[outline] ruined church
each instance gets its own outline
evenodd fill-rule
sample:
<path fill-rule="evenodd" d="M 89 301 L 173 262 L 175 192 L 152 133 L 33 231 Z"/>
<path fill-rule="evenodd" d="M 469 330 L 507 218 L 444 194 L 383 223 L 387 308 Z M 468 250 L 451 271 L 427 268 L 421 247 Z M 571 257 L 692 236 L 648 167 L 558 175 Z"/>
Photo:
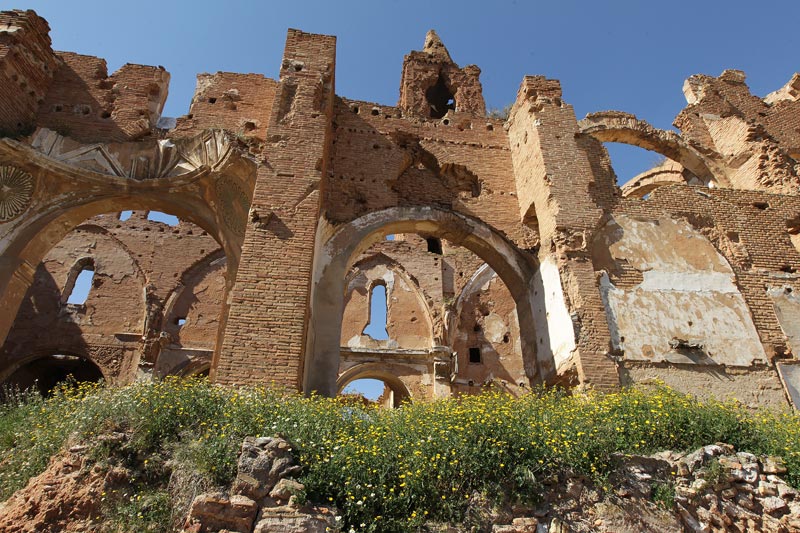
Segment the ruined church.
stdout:
<path fill-rule="evenodd" d="M 800 396 L 800 75 L 764 98 L 750 94 L 743 71 L 691 76 L 682 87 L 688 104 L 674 120 L 677 131 L 661 130 L 624 111 L 600 111 L 578 120 L 556 80 L 526 75 L 507 117 L 487 116 L 478 66 L 459 67 L 434 31 L 402 61 L 397 105 L 357 101 L 335 94 L 336 38 L 289 29 L 278 79 L 235 73 L 200 74 L 188 114 L 173 120 L 161 117 L 170 75 L 163 67 L 127 64 L 109 75 L 103 58 L 52 50 L 48 23 L 32 11 L 3 11 L 0 20 L 0 383 L 45 390 L 67 375 L 119 385 L 139 379 L 203 374 L 220 384 L 261 384 L 332 396 L 357 379 L 372 378 L 386 384 L 382 402 L 391 405 L 498 389 L 517 395 L 541 384 L 604 389 L 657 381 L 700 396 L 734 397 L 747 405 L 790 405 Z M 664 155 L 663 162 L 620 186 L 605 147 L 606 142 L 629 143 Z M 72 298 L 79 278 L 91 280 L 87 296 Z M 174 224 L 152 219 L 156 211 L 178 217 Z M 376 306 L 385 306 L 385 323 L 376 324 Z"/>

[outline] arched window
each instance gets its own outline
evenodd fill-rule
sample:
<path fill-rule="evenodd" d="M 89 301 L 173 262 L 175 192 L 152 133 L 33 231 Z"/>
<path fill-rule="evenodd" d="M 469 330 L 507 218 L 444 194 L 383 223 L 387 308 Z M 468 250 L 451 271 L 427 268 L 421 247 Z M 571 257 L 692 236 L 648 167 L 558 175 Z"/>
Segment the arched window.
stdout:
<path fill-rule="evenodd" d="M 387 294 L 385 285 L 381 283 L 375 283 L 370 290 L 369 311 L 370 314 L 368 323 L 362 332 L 376 340 L 386 340 L 390 338 L 387 329 Z"/>
<path fill-rule="evenodd" d="M 69 304 L 81 305 L 85 304 L 91 289 L 95 271 L 94 259 L 90 258 L 85 258 L 75 263 L 69 274 L 62 296 L 62 300 Z"/>

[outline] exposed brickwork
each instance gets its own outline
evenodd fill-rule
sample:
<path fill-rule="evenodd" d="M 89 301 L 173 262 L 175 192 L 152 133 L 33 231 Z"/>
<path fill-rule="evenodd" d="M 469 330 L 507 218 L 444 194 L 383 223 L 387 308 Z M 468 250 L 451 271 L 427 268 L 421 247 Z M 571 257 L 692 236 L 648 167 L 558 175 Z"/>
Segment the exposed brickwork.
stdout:
<path fill-rule="evenodd" d="M 216 379 L 223 383 L 252 383 L 266 380 L 291 387 L 299 387 L 302 365 L 301 355 L 305 345 L 306 324 L 309 302 L 309 289 L 319 209 L 320 180 L 327 165 L 333 109 L 333 92 L 335 61 L 335 38 L 289 30 L 279 84 L 270 119 L 265 153 L 270 165 L 259 168 L 251 209 L 251 219 L 242 248 L 242 258 L 232 295 L 228 323 L 220 360 L 216 368 Z"/>
<path fill-rule="evenodd" d="M 209 364 L 213 350 L 221 305 L 220 282 L 224 285 L 225 263 L 218 244 L 197 226 L 183 222 L 175 226 L 147 220 L 147 212 L 139 211 L 123 222 L 113 213 L 87 220 L 52 249 L 40 265 L 0 354 L 0 374 L 5 379 L 10 371 L 36 357 L 63 354 L 84 357 L 98 366 L 110 382 L 126 383 L 136 377 L 137 367 L 150 370 L 159 359 L 162 350 L 205 352 L 205 363 Z M 84 265 L 95 270 L 91 288 L 85 304 L 67 303 L 75 277 Z M 161 362 L 162 373 L 182 371 L 179 364 L 188 362 L 173 357 L 171 363 Z M 187 321 L 181 326 L 176 325 L 179 318 Z"/>
<path fill-rule="evenodd" d="M 276 92 L 279 86 L 278 82 L 257 74 L 244 74 L 220 72 L 214 74 L 198 74 L 197 90 L 194 95 L 188 114 L 178 118 L 175 132 L 184 135 L 196 134 L 207 128 L 225 129 L 244 137 L 253 137 L 261 140 L 265 140 Z"/>
<path fill-rule="evenodd" d="M 397 107 L 349 99 L 335 94 L 335 38 L 289 30 L 278 81 L 256 74 L 201 74 L 188 114 L 156 128 L 170 75 L 162 68 L 128 64 L 109 76 L 103 59 L 50 49 L 47 23 L 32 12 L 0 12 L 0 132 L 19 141 L 0 140 L 0 167 L 17 199 L 0 198 L 0 301 L 8 309 L 20 311 L 0 356 L 0 378 L 29 356 L 66 352 L 89 358 L 112 382 L 129 382 L 138 372 L 191 373 L 211 367 L 211 378 L 226 384 L 262 383 L 334 393 L 354 378 L 383 378 L 394 398 L 427 399 L 476 391 L 487 384 L 517 393 L 535 382 L 575 383 L 605 389 L 659 375 L 679 384 L 683 374 L 695 385 L 714 372 L 713 356 L 691 338 L 692 326 L 659 340 L 662 350 L 619 334 L 619 327 L 648 315 L 640 330 L 658 335 L 659 320 L 619 301 L 653 302 L 658 294 L 694 302 L 714 292 L 715 310 L 740 320 L 757 352 L 749 359 L 732 355 L 723 363 L 736 370 L 736 387 L 744 386 L 743 372 L 752 371 L 769 395 L 749 394 L 774 404 L 781 386 L 774 362 L 797 360 L 800 320 L 793 300 L 800 269 L 800 114 L 798 75 L 764 99 L 751 94 L 740 71 L 690 78 L 683 89 L 689 105 L 674 121 L 682 132 L 660 130 L 627 112 L 602 111 L 578 121 L 555 79 L 526 75 L 507 121 L 487 117 L 477 66 L 459 67 L 434 31 L 404 59 Z M 603 142 L 624 142 L 659 152 L 668 160 L 620 188 Z M 388 286 L 388 340 L 373 340 L 363 333 L 369 314 L 369 291 L 376 283 Z M 93 259 L 97 284 L 82 310 L 61 302 L 77 264 Z M 189 220 L 174 229 L 135 216 L 126 223 L 91 216 L 129 208 L 169 210 Z M 671 328 L 696 310 L 669 309 Z M 51 339 L 32 340 L 42 328 L 57 332 Z M 10 327 L 10 318 L 0 317 L 0 333 Z M 634 242 L 638 256 L 620 245 Z"/>
<path fill-rule="evenodd" d="M 45 127 L 84 142 L 134 140 L 150 134 L 151 130 L 155 125 L 166 100 L 169 75 L 163 68 L 129 64 L 125 65 L 109 77 L 105 61 L 94 57 L 61 51 L 57 55 L 60 65 L 55 74 L 52 86 L 40 106 L 37 121 L 41 127 Z"/>
<path fill-rule="evenodd" d="M 23 133 L 34 125 L 37 109 L 44 99 L 58 65 L 57 59 L 52 51 L 48 23 L 32 11 L 15 11 L 0 11 L 0 84 L 4 89 L 4 94 L 0 101 L 0 129 L 7 135 Z"/>

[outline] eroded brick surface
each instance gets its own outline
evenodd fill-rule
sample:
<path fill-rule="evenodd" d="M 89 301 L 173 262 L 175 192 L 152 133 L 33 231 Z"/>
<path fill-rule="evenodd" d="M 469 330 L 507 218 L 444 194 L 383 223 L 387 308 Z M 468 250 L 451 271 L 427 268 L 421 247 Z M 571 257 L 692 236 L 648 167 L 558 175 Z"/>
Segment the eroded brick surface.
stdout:
<path fill-rule="evenodd" d="M 376 378 L 387 383 L 382 403 L 423 400 L 495 387 L 517 394 L 538 383 L 579 384 L 603 389 L 659 378 L 683 390 L 743 398 L 749 403 L 781 403 L 785 388 L 776 366 L 797 360 L 800 313 L 795 294 L 800 263 L 800 202 L 798 198 L 798 75 L 763 99 L 751 94 L 740 71 L 690 77 L 684 87 L 688 105 L 675 119 L 681 133 L 653 128 L 646 120 L 621 111 L 601 111 L 578 121 L 557 80 L 526 75 L 507 119 L 487 118 L 477 66 L 460 67 L 434 31 L 404 59 L 397 106 L 351 100 L 335 94 L 335 38 L 289 29 L 278 81 L 257 74 L 201 73 L 188 114 L 171 121 L 159 121 L 170 75 L 162 68 L 128 64 L 109 76 L 103 59 L 51 49 L 47 23 L 31 11 L 0 12 L 0 175 L 4 188 L 0 203 L 0 298 L 8 313 L 0 319 L 0 333 L 8 332 L 0 359 L 0 377 L 7 377 L 39 357 L 62 354 L 87 358 L 112 382 L 123 384 L 142 372 L 188 374 L 210 368 L 212 379 L 225 384 L 265 383 L 333 395 L 356 378 Z M 623 142 L 661 153 L 668 159 L 619 187 L 604 142 Z M 89 264 L 95 269 L 95 284 L 85 306 L 65 303 L 76 270 Z M 377 338 L 367 333 L 374 287 L 386 287 L 387 317 Z M 175 228 L 143 219 L 147 209 L 168 211 L 186 220 Z M 116 212 L 137 209 L 130 221 L 119 222 Z"/>

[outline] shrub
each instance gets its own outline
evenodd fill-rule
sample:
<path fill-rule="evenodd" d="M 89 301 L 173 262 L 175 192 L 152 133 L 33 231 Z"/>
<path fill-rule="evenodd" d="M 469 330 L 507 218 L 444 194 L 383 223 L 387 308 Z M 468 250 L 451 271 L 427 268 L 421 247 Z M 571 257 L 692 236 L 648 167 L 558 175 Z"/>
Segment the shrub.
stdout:
<path fill-rule="evenodd" d="M 194 484 L 206 488 L 229 485 L 234 476 L 238 449 L 244 437 L 281 434 L 291 442 L 304 470 L 302 478 L 309 501 L 336 504 L 346 526 L 363 531 L 413 531 L 426 521 L 462 522 L 474 501 L 489 505 L 512 501 L 533 502 L 540 496 L 542 481 L 560 471 L 586 475 L 601 483 L 609 474 L 614 453 L 647 454 L 666 449 L 689 450 L 713 442 L 726 441 L 740 450 L 785 457 L 790 484 L 800 485 L 800 417 L 791 412 L 747 411 L 734 403 L 702 402 L 666 388 L 625 390 L 611 394 L 571 395 L 561 390 L 538 390 L 519 399 L 493 392 L 387 410 L 329 399 L 286 394 L 263 387 L 237 389 L 213 386 L 203 379 L 167 380 L 113 388 L 86 385 L 62 389 L 47 399 L 19 395 L 0 409 L 0 498 L 5 498 L 45 467 L 49 457 L 69 442 L 90 442 L 95 460 L 122 463 L 135 472 L 136 494 L 164 495 L 171 491 L 172 514 L 184 512 Z M 140 520 L 135 507 L 108 513 L 117 520 Z M 654 497 L 665 505 L 669 503 L 670 487 L 654 487 Z M 165 512 L 160 503 L 146 506 L 141 519 L 147 521 L 150 508 L 160 517 Z M 110 432 L 126 433 L 123 443 L 96 438 Z M 134 527 L 145 531 L 148 526 L 143 521 Z"/>

